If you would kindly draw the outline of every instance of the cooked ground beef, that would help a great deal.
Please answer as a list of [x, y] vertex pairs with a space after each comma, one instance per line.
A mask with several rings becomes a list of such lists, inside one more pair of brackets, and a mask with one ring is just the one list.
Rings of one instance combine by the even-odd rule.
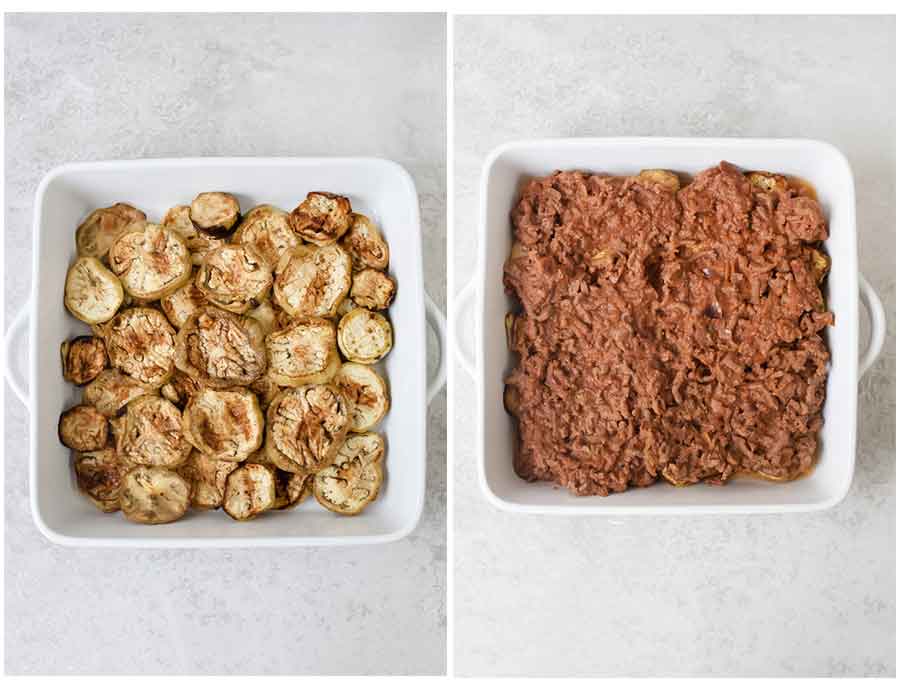
[[504, 272], [504, 286], [522, 305], [511, 321], [510, 345], [518, 360], [506, 381], [506, 407], [518, 418], [519, 440], [513, 466], [522, 479], [552, 481], [580, 495], [602, 495], [648, 485], [662, 477], [676, 484], [723, 483], [738, 472], [785, 481], [808, 473], [815, 463], [829, 357], [821, 332], [834, 318], [826, 309], [819, 284], [826, 270], [820, 243], [828, 235], [822, 209], [809, 192], [771, 174], [767, 184], [754, 184], [734, 166], [724, 161], [679, 190], [648, 175], [622, 178], [563, 171], [528, 183], [511, 215], [516, 241]]

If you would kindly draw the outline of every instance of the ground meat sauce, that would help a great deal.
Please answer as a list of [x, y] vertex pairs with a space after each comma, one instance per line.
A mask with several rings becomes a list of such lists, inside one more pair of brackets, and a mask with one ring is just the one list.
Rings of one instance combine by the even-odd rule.
[[605, 495], [665, 479], [676, 484], [723, 483], [738, 472], [785, 481], [806, 474], [815, 463], [829, 357], [821, 332], [834, 318], [825, 308], [819, 283], [825, 273], [820, 243], [828, 235], [821, 207], [808, 191], [786, 183], [755, 185], [729, 162], [703, 172], [681, 190], [648, 177], [608, 177], [577, 172], [561, 172], [527, 183], [512, 214], [516, 242], [504, 272], [504, 287], [521, 303], [521, 311], [508, 320], [510, 345], [518, 360], [507, 378], [505, 405], [518, 420], [519, 436], [514, 468], [523, 479], [552, 481], [580, 495]]

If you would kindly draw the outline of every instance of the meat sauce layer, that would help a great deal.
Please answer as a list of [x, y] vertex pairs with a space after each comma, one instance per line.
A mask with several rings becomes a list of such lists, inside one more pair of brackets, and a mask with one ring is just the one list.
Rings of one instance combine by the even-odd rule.
[[835, 321], [825, 305], [821, 285], [829, 265], [820, 243], [828, 236], [824, 215], [811, 190], [772, 173], [745, 173], [724, 161], [681, 187], [675, 174], [652, 170], [633, 177], [611, 177], [568, 170], [528, 182], [511, 214], [516, 241], [504, 271], [504, 286], [522, 308], [507, 319], [509, 343], [517, 361], [506, 380], [505, 402], [520, 431], [513, 466], [522, 479], [554, 482], [579, 495], [606, 495], [664, 479], [679, 486], [702, 482], [722, 484], [739, 473], [775, 480], [792, 480], [809, 472], [815, 464], [829, 362], [822, 330]]

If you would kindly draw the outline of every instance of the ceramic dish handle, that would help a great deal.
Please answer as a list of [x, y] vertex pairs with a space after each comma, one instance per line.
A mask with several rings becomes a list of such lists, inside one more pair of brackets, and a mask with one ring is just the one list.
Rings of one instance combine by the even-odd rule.
[[14, 317], [4, 339], [4, 369], [6, 380], [16, 396], [27, 408], [30, 404], [30, 393], [28, 380], [27, 351], [27, 342], [29, 319], [31, 309], [29, 300]]
[[881, 353], [886, 335], [886, 319], [883, 304], [874, 289], [860, 272], [859, 279], [860, 297], [868, 313], [871, 326], [869, 341], [868, 345], [859, 362], [859, 379], [867, 372]]
[[440, 309], [426, 292], [425, 296], [426, 320], [438, 338], [439, 366], [432, 379], [427, 382], [427, 403], [429, 404], [444, 385], [446, 381], [446, 319]]
[[460, 327], [462, 318], [471, 311], [476, 293], [476, 281], [473, 277], [460, 291], [455, 301], [453, 320], [455, 335], [455, 350], [458, 361], [470, 376], [474, 379], [476, 375], [475, 370], [475, 354], [471, 344], [471, 328]]

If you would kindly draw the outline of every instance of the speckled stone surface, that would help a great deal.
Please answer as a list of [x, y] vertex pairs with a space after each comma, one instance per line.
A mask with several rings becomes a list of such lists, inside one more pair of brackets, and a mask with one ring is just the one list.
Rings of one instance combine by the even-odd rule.
[[890, 331], [881, 359], [860, 384], [857, 470], [850, 495], [839, 506], [823, 513], [745, 517], [554, 518], [505, 514], [488, 505], [477, 486], [472, 437], [475, 399], [463, 368], [455, 366], [455, 667], [457, 674], [705, 676], [889, 675], [895, 674], [895, 27], [893, 18], [463, 18], [455, 22], [455, 290], [467, 283], [475, 263], [478, 184], [482, 159], [495, 145], [519, 138], [634, 135], [799, 137], [828, 139], [850, 158], [857, 187], [860, 266], [884, 300]]
[[[9, 320], [30, 290], [32, 201], [39, 180], [52, 166], [71, 161], [143, 157], [235, 155], [374, 155], [396, 160], [410, 171], [418, 187], [423, 220], [426, 286], [437, 304], [445, 302], [445, 24], [442, 16], [203, 16], [17, 16], [6, 20], [6, 307]], [[51, 545], [34, 528], [27, 503], [27, 417], [7, 386], [5, 454], [6, 500], [6, 670], [11, 673], [439, 674], [445, 671], [445, 401], [442, 393], [429, 408], [427, 499], [422, 522], [409, 538], [386, 546], [324, 549], [154, 551], [67, 549]]]

